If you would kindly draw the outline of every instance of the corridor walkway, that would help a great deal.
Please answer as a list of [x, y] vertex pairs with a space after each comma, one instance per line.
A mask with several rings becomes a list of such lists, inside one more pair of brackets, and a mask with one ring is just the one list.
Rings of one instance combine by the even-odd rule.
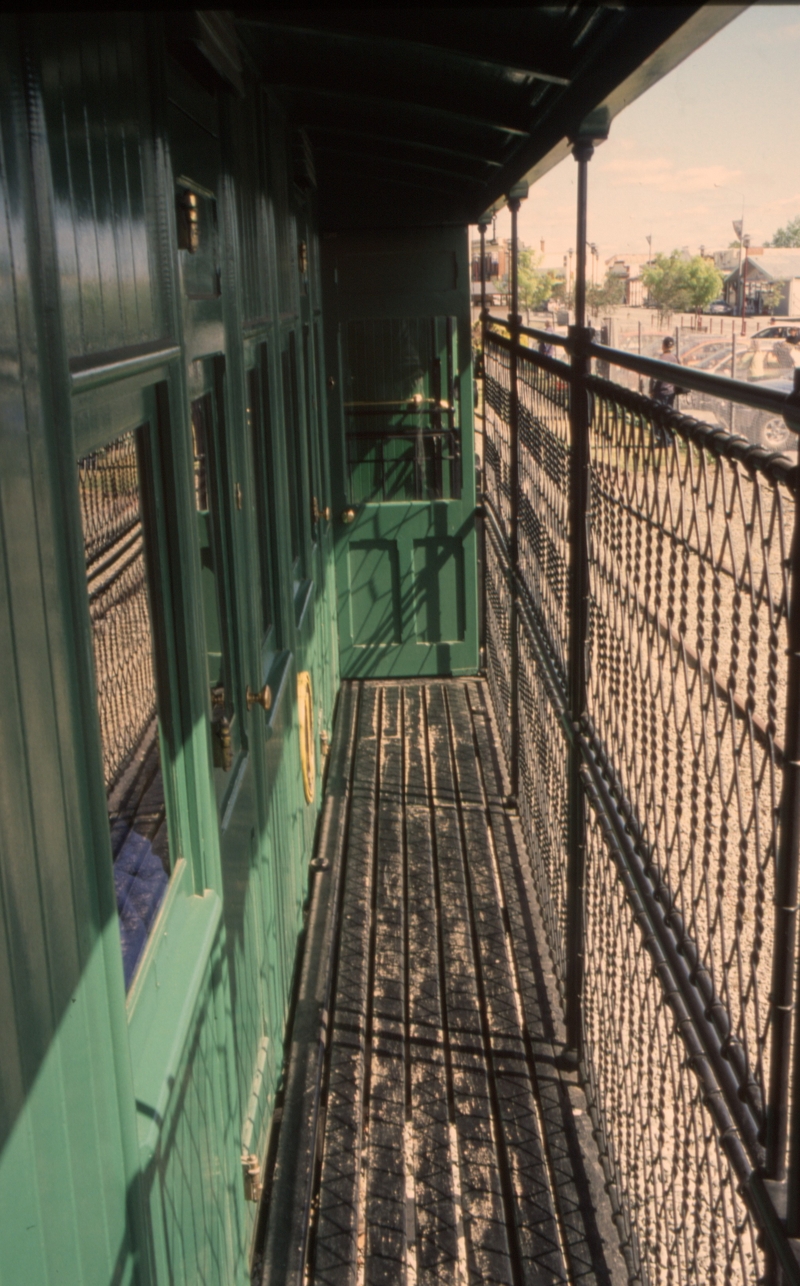
[[266, 1213], [263, 1282], [349, 1286], [358, 1283], [612, 1283], [619, 1254], [597, 1162], [585, 1101], [561, 1054], [563, 1039], [549, 971], [535, 944], [543, 941], [515, 816], [507, 807], [485, 684], [480, 680], [345, 684], [341, 692], [282, 1112]]

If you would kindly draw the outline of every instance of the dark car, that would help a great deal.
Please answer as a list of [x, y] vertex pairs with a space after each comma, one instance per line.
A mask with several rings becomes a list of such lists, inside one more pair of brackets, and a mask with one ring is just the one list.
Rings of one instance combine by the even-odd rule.
[[733, 315], [734, 311], [733, 307], [725, 302], [723, 299], [717, 299], [709, 304], [704, 311], [708, 314], [719, 315]]

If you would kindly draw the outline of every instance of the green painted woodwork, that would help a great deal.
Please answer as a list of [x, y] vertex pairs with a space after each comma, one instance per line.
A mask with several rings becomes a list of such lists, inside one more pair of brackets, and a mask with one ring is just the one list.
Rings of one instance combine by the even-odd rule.
[[[0, 630], [11, 696], [0, 734], [4, 770], [0, 803], [0, 1283], [247, 1283], [256, 1206], [245, 1199], [241, 1151], [265, 1155], [321, 790], [321, 745], [315, 801], [306, 805], [301, 777], [296, 704], [296, 672], [312, 674], [318, 731], [330, 731], [339, 679], [331, 525], [311, 512], [330, 503], [318, 251], [311, 198], [296, 191], [287, 172], [290, 133], [279, 107], [251, 80], [242, 99], [191, 78], [169, 55], [160, 17], [100, 14], [84, 24], [53, 18], [45, 27], [3, 19], [0, 169], [6, 199], [0, 229], [0, 463]], [[127, 998], [123, 983], [97, 718], [75, 460], [142, 425], [155, 545], [151, 594], [157, 618], [161, 740], [173, 869], [167, 893]], [[299, 603], [289, 548], [287, 429], [280, 357], [291, 335], [296, 355], [295, 447], [304, 592]], [[197, 513], [191, 404], [212, 397], [214, 512]], [[224, 669], [235, 751], [230, 772], [214, 766], [210, 689], [214, 663]], [[197, 258], [177, 249], [178, 194], [188, 189], [199, 197], [201, 245]], [[273, 709], [247, 711], [244, 689], [272, 685]], [[308, 246], [308, 272], [298, 272], [297, 240]]]
[[[346, 677], [408, 677], [475, 673], [478, 665], [477, 576], [470, 327], [467, 249], [465, 230], [435, 229], [422, 232], [330, 237], [323, 243], [329, 366], [339, 371], [339, 387], [329, 398], [336, 548], [341, 671]], [[349, 508], [356, 512], [349, 526], [340, 516]], [[386, 440], [384, 432], [408, 435]], [[417, 407], [435, 408], [425, 415]]]

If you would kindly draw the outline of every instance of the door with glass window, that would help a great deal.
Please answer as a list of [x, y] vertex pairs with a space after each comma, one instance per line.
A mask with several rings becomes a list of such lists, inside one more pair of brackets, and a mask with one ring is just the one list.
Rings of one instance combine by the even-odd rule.
[[266, 342], [249, 341], [242, 351], [232, 339], [232, 327], [239, 324], [231, 263], [221, 252], [235, 216], [223, 178], [221, 104], [172, 67], [169, 82], [169, 138], [175, 188], [188, 420], [193, 474], [193, 524], [200, 569], [204, 681], [219, 839], [219, 878], [222, 897], [236, 1084], [242, 1123], [242, 1151], [262, 1161], [266, 1135], [267, 1088], [273, 1083], [288, 982], [279, 936], [281, 890], [268, 828], [269, 806], [287, 708], [281, 699], [291, 661], [280, 637], [280, 602], [272, 520], [269, 363]]
[[329, 369], [339, 371], [339, 389], [331, 388], [332, 458], [335, 491], [336, 559], [341, 668], [348, 677], [396, 677], [474, 673], [478, 665], [477, 584], [470, 333], [466, 235], [457, 230], [436, 230], [422, 234], [339, 238], [326, 242], [325, 277], [329, 307], [335, 319], [329, 326]]

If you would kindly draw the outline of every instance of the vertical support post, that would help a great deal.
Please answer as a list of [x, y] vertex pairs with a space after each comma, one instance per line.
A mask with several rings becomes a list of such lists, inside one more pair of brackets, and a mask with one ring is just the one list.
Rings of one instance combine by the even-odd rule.
[[481, 318], [484, 319], [486, 312], [486, 260], [485, 239], [487, 223], [483, 220], [479, 222], [480, 248], [480, 286]]
[[[798, 874], [800, 867], [800, 495], [796, 495], [791, 560], [788, 641], [787, 707], [785, 737], [785, 762], [780, 811], [780, 839], [777, 857], [775, 891], [775, 922], [771, 1000], [772, 1041], [767, 1122], [767, 1175], [778, 1182], [787, 1179], [787, 1230], [789, 1237], [800, 1237], [800, 1104], [797, 1085], [800, 1074], [800, 1032], [797, 1028], [795, 963], [798, 905]], [[800, 371], [795, 372], [794, 395], [800, 403]], [[793, 1017], [795, 1029], [792, 1049]], [[793, 1104], [789, 1117], [789, 1098]]]
[[510, 747], [510, 761], [509, 765], [510, 785], [509, 805], [514, 807], [518, 803], [520, 774], [519, 767], [520, 739], [518, 615], [517, 607], [519, 564], [518, 519], [519, 507], [519, 414], [518, 391], [518, 353], [520, 338], [521, 317], [519, 313], [518, 264], [518, 214], [521, 201], [527, 194], [527, 184], [520, 184], [510, 191], [508, 204], [511, 215], [511, 311], [509, 315], [509, 328], [511, 341], [510, 362], [509, 488], [510, 492], [508, 541], [511, 578], [509, 625]]
[[[480, 337], [479, 377], [481, 382], [481, 460], [478, 473], [479, 491], [478, 502], [480, 514], [485, 515], [485, 501], [488, 491], [488, 481], [486, 459], [486, 406], [485, 359], [488, 312], [486, 298], [486, 229], [488, 225], [488, 216], [484, 216], [479, 222], [480, 246]], [[483, 515], [480, 528], [481, 574], [480, 627], [479, 644], [482, 670], [488, 666], [486, 627], [487, 614], [486, 521]]]
[[742, 243], [744, 247], [744, 260], [742, 278], [742, 282], [741, 335], [745, 337], [747, 332], [746, 315], [746, 294], [747, 278], [748, 258], [750, 239], [748, 235], [742, 236]]
[[577, 250], [575, 284], [575, 324], [571, 329], [569, 525], [570, 566], [569, 593], [569, 704], [572, 733], [568, 754], [567, 913], [566, 936], [566, 1020], [568, 1048], [581, 1057], [585, 946], [584, 907], [585, 859], [586, 847], [584, 794], [580, 774], [581, 760], [580, 739], [581, 721], [586, 705], [586, 648], [588, 628], [589, 567], [588, 560], [588, 515], [590, 488], [589, 397], [586, 380], [591, 366], [587, 348], [591, 336], [586, 325], [586, 242], [588, 163], [595, 150], [591, 139], [577, 139], [572, 151], [578, 167], [577, 222]]

